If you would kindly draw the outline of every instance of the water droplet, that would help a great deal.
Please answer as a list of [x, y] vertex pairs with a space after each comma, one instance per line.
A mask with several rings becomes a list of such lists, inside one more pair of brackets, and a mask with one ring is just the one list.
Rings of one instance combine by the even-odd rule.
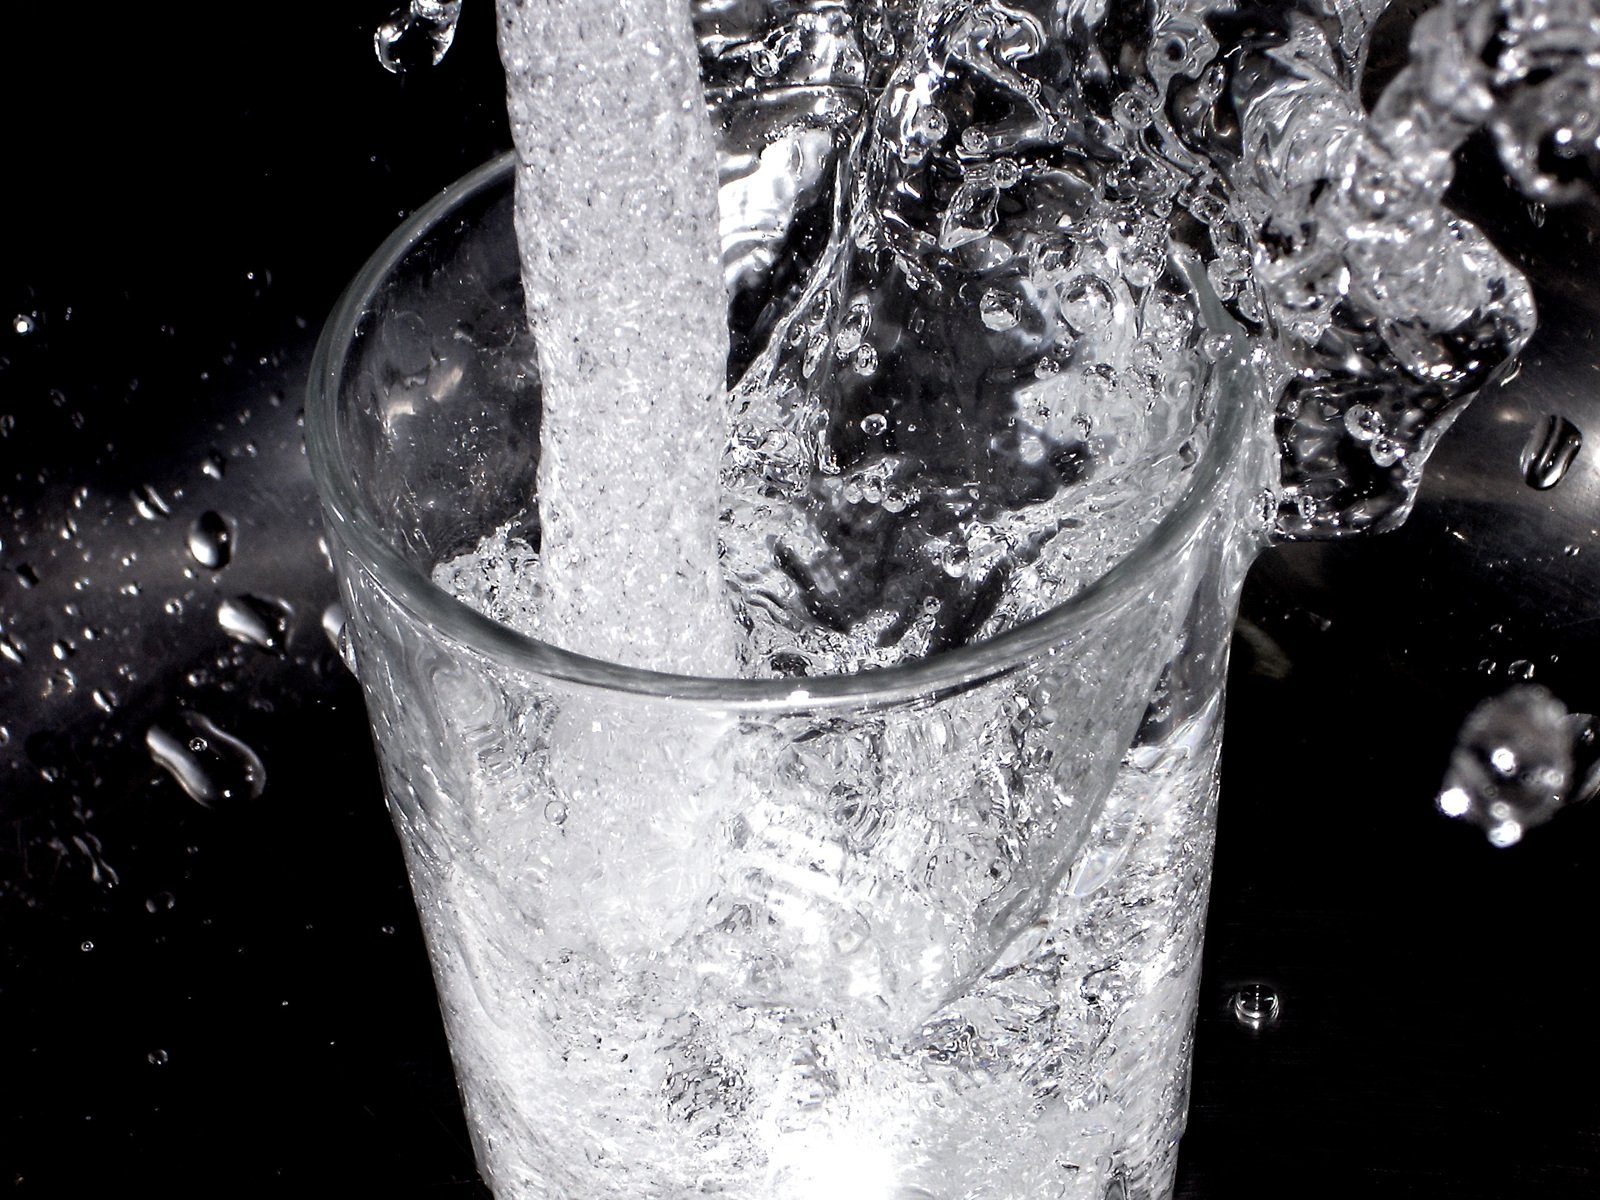
[[437, 66], [446, 55], [454, 39], [461, 8], [461, 0], [410, 0], [409, 5], [394, 11], [374, 32], [374, 47], [380, 64], [389, 72], [399, 74], [424, 63]]
[[191, 799], [208, 808], [226, 802], [259, 798], [266, 785], [266, 771], [260, 759], [246, 743], [222, 730], [202, 714], [186, 710], [179, 717], [187, 732], [180, 738], [159, 726], [151, 726], [146, 735], [146, 745], [153, 761], [167, 771]]
[[151, 1051], [147, 1054], [147, 1060], [152, 1066], [161, 1067], [166, 1065], [169, 1061], [169, 1054], [167, 1050], [163, 1048], [158, 1048]]
[[251, 595], [225, 598], [218, 606], [217, 615], [218, 624], [233, 640], [273, 654], [280, 654], [284, 652], [291, 613], [287, 605], [279, 600]]
[[1531, 432], [1521, 454], [1521, 466], [1525, 481], [1532, 487], [1542, 490], [1553, 487], [1564, 478], [1578, 454], [1582, 444], [1582, 433], [1572, 422], [1552, 413], [1538, 423]]
[[91, 698], [97, 707], [107, 714], [114, 712], [118, 703], [117, 695], [109, 690], [97, 688], [92, 691]]
[[25, 661], [25, 648], [9, 634], [0, 632], [0, 656], [16, 665], [23, 665]]
[[1061, 314], [1071, 328], [1080, 335], [1107, 325], [1115, 315], [1115, 295], [1105, 281], [1094, 275], [1080, 275], [1062, 285], [1060, 290]]
[[80, 951], [86, 953], [94, 951], [95, 946], [92, 940], [85, 939], [80, 945]]
[[169, 891], [163, 891], [150, 896], [145, 902], [146, 911], [151, 914], [157, 914], [170, 911], [175, 907], [176, 901], [175, 896]]
[[875, 348], [870, 344], [863, 344], [855, 351], [851, 361], [853, 369], [861, 376], [871, 376], [876, 371], [878, 363], [878, 354]]
[[1281, 1001], [1277, 990], [1268, 983], [1254, 982], [1243, 985], [1234, 991], [1228, 1000], [1228, 1011], [1239, 1024], [1253, 1032], [1259, 1032], [1276, 1024], [1281, 1016]]
[[982, 295], [979, 305], [980, 316], [985, 326], [991, 330], [999, 332], [1011, 329], [1019, 324], [1021, 312], [1021, 303], [1019, 298], [997, 288], [990, 288]]
[[193, 558], [201, 565], [214, 570], [220, 570], [229, 564], [232, 555], [234, 536], [231, 521], [214, 511], [208, 510], [199, 516], [188, 534], [188, 547]]
[[[1592, 717], [1571, 714], [1545, 687], [1522, 683], [1479, 704], [1463, 723], [1436, 804], [1445, 815], [1482, 827], [1493, 846], [1505, 847], [1519, 842], [1527, 831], [1551, 819], [1577, 789], [1577, 782], [1590, 752], [1587, 740], [1595, 725]], [[1511, 668], [1531, 669], [1532, 664], [1520, 659]]]
[[544, 809], [545, 818], [553, 824], [562, 825], [566, 821], [568, 814], [567, 804], [559, 800], [551, 800], [546, 805]]
[[202, 461], [201, 468], [202, 473], [213, 480], [223, 480], [226, 470], [227, 460], [222, 454], [215, 450], [210, 450]]
[[161, 520], [170, 517], [172, 513], [171, 506], [155, 487], [149, 484], [141, 484], [130, 494], [138, 514], [148, 520]]
[[867, 414], [859, 423], [863, 433], [873, 437], [882, 435], [888, 429], [888, 419], [881, 413], [876, 412]]
[[13, 318], [12, 325], [13, 331], [19, 336], [28, 336], [35, 332], [38, 323], [32, 314], [20, 313]]

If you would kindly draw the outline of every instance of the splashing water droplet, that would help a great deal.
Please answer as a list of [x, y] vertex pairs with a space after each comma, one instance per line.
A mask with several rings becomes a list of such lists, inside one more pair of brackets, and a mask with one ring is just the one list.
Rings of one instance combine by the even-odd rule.
[[394, 11], [374, 32], [374, 48], [380, 64], [390, 73], [401, 74], [424, 63], [436, 66], [442, 61], [453, 43], [461, 9], [461, 0], [410, 0], [409, 5]]
[[1503, 848], [1519, 842], [1527, 831], [1550, 820], [1571, 799], [1591, 794], [1600, 778], [1595, 747], [1596, 719], [1585, 714], [1571, 714], [1547, 688], [1523, 683], [1481, 703], [1463, 722], [1436, 805], [1446, 815], [1482, 827], [1492, 845]]
[[259, 756], [246, 743], [221, 729], [201, 714], [186, 710], [179, 716], [187, 732], [180, 737], [159, 726], [151, 726], [146, 735], [146, 747], [153, 761], [167, 771], [191, 799], [208, 808], [234, 801], [259, 798], [265, 788], [266, 772]]
[[1228, 1001], [1228, 1010], [1237, 1023], [1253, 1032], [1259, 1032], [1277, 1023], [1281, 1016], [1281, 1002], [1279, 994], [1275, 988], [1265, 983], [1255, 982], [1241, 986], [1233, 992]]
[[285, 648], [291, 612], [286, 604], [279, 600], [247, 594], [225, 599], [218, 605], [217, 616], [218, 624], [233, 640], [273, 654], [282, 654]]
[[208, 510], [200, 515], [188, 534], [188, 548], [193, 558], [201, 565], [213, 570], [220, 570], [228, 565], [232, 557], [234, 537], [232, 523], [217, 512]]
[[1554, 487], [1565, 477], [1581, 449], [1582, 435], [1577, 426], [1559, 415], [1551, 414], [1538, 423], [1531, 432], [1521, 454], [1521, 466], [1525, 480], [1531, 487], [1542, 490]]

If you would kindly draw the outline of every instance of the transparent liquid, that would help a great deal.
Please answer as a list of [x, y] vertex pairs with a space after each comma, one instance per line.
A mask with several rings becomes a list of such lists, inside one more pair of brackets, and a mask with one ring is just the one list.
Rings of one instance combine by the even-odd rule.
[[[925, 0], [922, 4], [696, 5], [702, 64], [721, 145], [723, 265], [732, 291], [734, 337], [718, 531], [742, 674], [803, 677], [879, 668], [985, 639], [1050, 609], [1105, 572], [1172, 510], [1225, 402], [1250, 402], [1221, 383], [1245, 364], [1272, 387], [1274, 470], [1236, 472], [1217, 612], [1229, 613], [1253, 528], [1313, 536], [1395, 524], [1410, 506], [1428, 450], [1461, 404], [1523, 345], [1534, 319], [1525, 281], [1441, 201], [1460, 141], [1518, 107], [1527, 127], [1500, 145], [1510, 164], [1533, 133], [1589, 110], [1540, 90], [1552, 51], [1517, 8], [1458, 3], [1420, 24], [1415, 56], [1368, 113], [1358, 95], [1366, 42], [1383, 5], [1069, 5]], [[1176, 586], [1177, 615], [1151, 610], [1147, 654], [1055, 741], [1007, 744], [1003, 731], [1028, 689], [869, 720], [731, 721], [724, 730], [584, 708], [493, 713], [438, 805], [399, 809], [485, 1173], [502, 1196], [1160, 1197], [1168, 1193], [1182, 1115], [1210, 842], [1222, 649], [1216, 638], [1200, 710], [1127, 728], [1101, 769], [1061, 782], [1047, 756], [1098, 748], [1174, 674], [1192, 591]], [[524, 632], [548, 637], [544, 514], [527, 512], [436, 573], [440, 584]], [[1077, 813], [1069, 832], [1044, 837], [1039, 801]], [[483, 697], [439, 698], [460, 724]], [[543, 724], [548, 735], [507, 745], [507, 730]], [[1586, 14], [1549, 8], [1581, 34]]]
[[[1117, 1179], [1130, 1197], [1167, 1194], [1182, 1124], [1214, 817], [1218, 714], [1215, 702], [1152, 746], [1132, 749], [1073, 861], [1038, 912], [987, 962], [953, 981], [946, 962], [962, 953], [958, 928], [984, 907], [972, 889], [1003, 890], [1004, 840], [1028, 831], [990, 822], [982, 840], [951, 840], [943, 808], [970, 797], [1000, 756], [930, 730], [928, 714], [900, 714], [851, 735], [822, 739], [780, 728], [728, 730], [715, 757], [719, 776], [696, 794], [596, 806], [571, 762], [524, 806], [489, 754], [445, 828], [409, 829], [407, 851], [482, 1165], [498, 1196], [817, 1197], [838, 1193], [877, 1197], [1102, 1198]], [[923, 879], [904, 877], [904, 842], [927, 843]], [[833, 806], [814, 803], [822, 771], [841, 785]], [[882, 754], [878, 746], [914, 738], [914, 753]], [[611, 727], [605, 737], [631, 741], [641, 730]]]

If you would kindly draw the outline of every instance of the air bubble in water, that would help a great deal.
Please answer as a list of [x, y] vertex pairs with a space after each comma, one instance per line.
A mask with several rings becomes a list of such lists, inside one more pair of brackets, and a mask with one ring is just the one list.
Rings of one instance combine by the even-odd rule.
[[163, 891], [155, 894], [146, 899], [145, 906], [148, 913], [154, 915], [173, 910], [176, 904], [176, 897], [169, 891]]
[[324, 634], [352, 675], [358, 675], [356, 654], [350, 632], [349, 623], [342, 605], [336, 602], [325, 609], [321, 618], [321, 624]]
[[1553, 694], [1539, 685], [1521, 684], [1481, 703], [1464, 721], [1436, 804], [1443, 814], [1480, 826], [1494, 846], [1505, 847], [1519, 842], [1527, 831], [1551, 819], [1571, 798], [1588, 794], [1595, 785], [1594, 739], [1595, 719], [1585, 714], [1571, 714]]
[[860, 420], [860, 427], [865, 434], [874, 437], [882, 435], [888, 429], [888, 419], [881, 413], [874, 412], [867, 415]]
[[147, 1061], [153, 1066], [159, 1067], [164, 1066], [169, 1062], [169, 1052], [163, 1048], [158, 1048], [151, 1051], [147, 1054]]
[[225, 599], [218, 605], [217, 616], [218, 624], [233, 640], [273, 654], [282, 654], [285, 647], [290, 615], [289, 607], [280, 600], [247, 594]]
[[394, 11], [374, 32], [374, 48], [380, 63], [389, 73], [400, 74], [426, 61], [430, 65], [438, 65], [446, 55], [454, 39], [461, 9], [461, 0], [411, 0], [408, 5]]
[[30, 336], [37, 327], [37, 322], [31, 314], [19, 313], [13, 318], [12, 325], [13, 331], [19, 336]]
[[216, 512], [208, 510], [197, 518], [188, 535], [188, 548], [193, 558], [201, 565], [213, 570], [220, 570], [228, 565], [233, 551], [233, 529], [229, 520]]
[[146, 747], [153, 761], [167, 771], [191, 799], [208, 808], [234, 801], [257, 799], [262, 793], [266, 782], [266, 771], [259, 756], [246, 743], [224, 731], [202, 714], [186, 711], [179, 715], [184, 731], [180, 737], [157, 725], [151, 726], [146, 735]]
[[216, 450], [211, 450], [204, 458], [201, 465], [201, 472], [209, 478], [220, 481], [224, 478], [227, 462], [226, 458]]
[[1008, 330], [1018, 326], [1021, 314], [1021, 303], [1018, 297], [996, 288], [990, 288], [982, 296], [979, 306], [980, 317], [987, 328], [997, 332]]
[[1115, 297], [1109, 285], [1097, 276], [1082, 275], [1066, 283], [1061, 290], [1061, 312], [1068, 325], [1079, 334], [1102, 328], [1110, 322], [1115, 312]]
[[1532, 487], [1542, 490], [1554, 487], [1565, 477], [1581, 448], [1583, 435], [1576, 425], [1559, 415], [1550, 414], [1535, 426], [1522, 450], [1521, 465], [1525, 481]]

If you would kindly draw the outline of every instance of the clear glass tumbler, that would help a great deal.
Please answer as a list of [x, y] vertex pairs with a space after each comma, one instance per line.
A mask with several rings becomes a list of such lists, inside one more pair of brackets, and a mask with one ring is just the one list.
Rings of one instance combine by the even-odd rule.
[[502, 159], [467, 177], [404, 225], [358, 277], [326, 330], [312, 370], [306, 433], [388, 795], [424, 927], [480, 1166], [498, 1197], [729, 1196], [743, 1200], [1153, 1198], [1169, 1195], [1183, 1118], [1214, 824], [1223, 681], [1239, 582], [1260, 538], [1260, 398], [1244, 366], [1219, 367], [1180, 483], [1129, 552], [1059, 607], [980, 644], [857, 675], [772, 680], [679, 678], [588, 659], [524, 637], [468, 608], [430, 581], [434, 568], [533, 512], [540, 402], [512, 237], [510, 162]]

